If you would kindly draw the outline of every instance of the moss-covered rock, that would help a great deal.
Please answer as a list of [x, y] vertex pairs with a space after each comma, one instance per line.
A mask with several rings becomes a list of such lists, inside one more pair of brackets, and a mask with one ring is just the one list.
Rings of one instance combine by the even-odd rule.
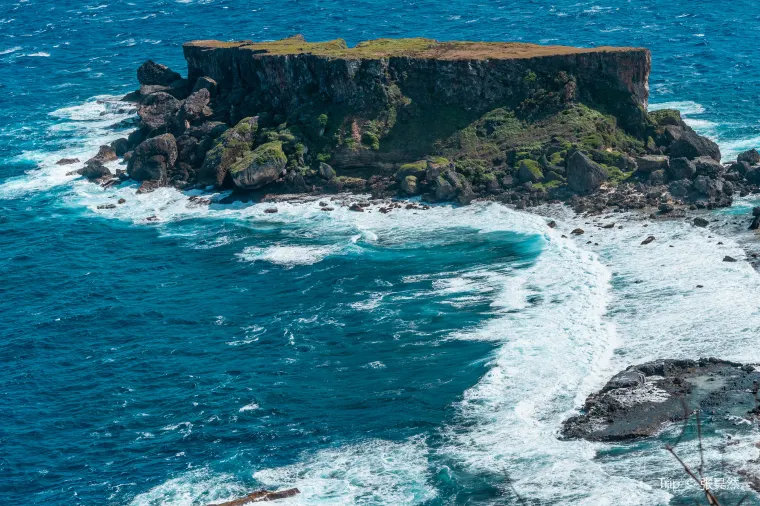
[[518, 165], [518, 176], [521, 182], [527, 182], [536, 183], [542, 181], [544, 177], [541, 167], [537, 161], [525, 159], [520, 161]]
[[405, 195], [411, 196], [415, 195], [419, 193], [418, 184], [418, 178], [412, 175], [408, 175], [401, 182], [400, 186], [402, 191]]
[[395, 175], [396, 180], [400, 182], [409, 176], [414, 176], [419, 179], [424, 179], [428, 166], [428, 160], [420, 160], [415, 162], [402, 164], [399, 168]]
[[259, 146], [254, 150], [248, 153], [240, 160], [235, 163], [229, 168], [229, 172], [235, 185], [240, 188], [249, 189], [256, 189], [275, 181], [282, 175], [287, 163], [287, 158], [282, 149], [282, 142], [274, 141]]
[[211, 184], [221, 187], [230, 168], [235, 164], [250, 154], [258, 128], [258, 118], [250, 117], [242, 120], [234, 127], [229, 129], [222, 134], [214, 146], [207, 153], [203, 163], [198, 173], [198, 181], [203, 184]]

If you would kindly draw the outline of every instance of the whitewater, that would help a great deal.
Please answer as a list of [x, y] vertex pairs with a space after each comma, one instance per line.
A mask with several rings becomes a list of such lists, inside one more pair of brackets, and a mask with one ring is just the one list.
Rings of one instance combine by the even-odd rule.
[[[114, 97], [101, 96], [50, 114], [59, 120], [51, 129], [77, 133], [78, 145], [54, 152], [26, 152], [22, 156], [38, 167], [0, 184], [0, 199], [26, 199], [52, 191], [59, 192], [53, 210], [79, 209], [94, 218], [154, 229], [160, 238], [177, 241], [183, 247], [207, 251], [230, 245], [237, 250], [229, 261], [275, 269], [316, 268], [333, 258], [350, 257], [359, 262], [415, 242], [430, 248], [444, 247], [459, 230], [471, 230], [485, 241], [507, 232], [527, 249], [528, 257], [424, 274], [404, 273], [404, 283], [430, 282], [429, 291], [455, 310], [485, 304], [488, 317], [474, 325], [441, 332], [435, 342], [489, 342], [492, 351], [476, 360], [486, 372], [451, 404], [441, 425], [424, 433], [398, 438], [360, 438], [301, 454], [295, 463], [223, 473], [209, 463], [177, 474], [130, 499], [132, 505], [190, 505], [234, 499], [248, 492], [251, 482], [240, 481], [240, 474], [248, 474], [253, 483], [269, 489], [297, 487], [302, 493], [282, 504], [455, 504], [460, 496], [493, 504], [512, 504], [521, 497], [547, 504], [667, 505], [674, 493], [659, 486], [662, 478], [678, 479], [679, 470], [659, 445], [606, 445], [558, 439], [560, 422], [577, 411], [588, 394], [602, 386], [613, 373], [629, 365], [659, 358], [694, 358], [713, 356], [744, 362], [760, 362], [757, 339], [760, 323], [756, 302], [760, 293], [760, 278], [747, 262], [722, 263], [723, 256], [744, 257], [737, 241], [677, 220], [653, 222], [622, 213], [588, 220], [556, 206], [539, 209], [541, 215], [515, 211], [496, 203], [477, 203], [464, 207], [437, 205], [427, 211], [353, 212], [340, 203], [349, 196], [334, 196], [335, 212], [323, 212], [318, 200], [277, 203], [278, 214], [263, 212], [274, 204], [220, 203], [226, 192], [206, 194], [213, 202], [205, 207], [187, 199], [201, 193], [164, 188], [139, 196], [131, 184], [104, 189], [66, 174], [69, 168], [54, 163], [64, 156], [86, 157], [99, 146], [121, 135], [133, 111], [123, 108]], [[368, 318], [394, 317], [392, 305], [405, 301], [380, 281], [351, 306]], [[726, 435], [717, 435], [707, 454], [740, 469], [759, 454], [751, 441], [740, 441], [728, 450], [719, 444]], [[246, 246], [240, 230], [226, 228], [226, 222], [257, 230], [286, 230], [271, 243]], [[253, 325], [231, 346], [250, 346], [265, 329]], [[188, 438], [196, 428], [188, 421], [159, 428]], [[234, 408], [242, 415], [262, 410], [256, 400]], [[367, 359], [364, 370], [384, 370], [387, 364]], [[128, 202], [113, 209], [97, 208], [121, 198]], [[571, 240], [569, 232], [580, 225], [588, 232]], [[658, 238], [648, 246], [639, 244], [649, 234]], [[294, 345], [298, 334], [292, 330], [287, 340]], [[138, 439], [153, 439], [153, 432], [143, 432]], [[600, 229], [600, 225], [616, 221], [613, 229]], [[546, 226], [549, 219], [558, 221], [555, 229]], [[111, 498], [121, 498], [118, 485]]]

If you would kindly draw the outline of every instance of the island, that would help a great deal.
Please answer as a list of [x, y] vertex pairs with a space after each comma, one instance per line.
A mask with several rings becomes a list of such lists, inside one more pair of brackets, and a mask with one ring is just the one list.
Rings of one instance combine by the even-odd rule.
[[[141, 193], [167, 184], [180, 189], [224, 189], [272, 194], [362, 193], [377, 198], [421, 196], [424, 201], [468, 203], [476, 198], [497, 200], [521, 209], [553, 201], [569, 202], [577, 212], [599, 212], [606, 209], [652, 209], [657, 212], [730, 206], [734, 195], [756, 192], [760, 177], [760, 155], [755, 149], [742, 154], [736, 161], [723, 163], [718, 145], [693, 131], [676, 110], [647, 111], [652, 58], [648, 49], [616, 47], [581, 48], [500, 42], [442, 42], [423, 38], [370, 40], [349, 48], [343, 39], [314, 43], [296, 36], [273, 42], [227, 42], [203, 40], [184, 43], [187, 77], [149, 59], [136, 71], [140, 88], [124, 98], [135, 104], [140, 124], [130, 136], [103, 147], [77, 173], [108, 186], [128, 179], [139, 181]], [[114, 175], [103, 163], [121, 156], [128, 166]]]

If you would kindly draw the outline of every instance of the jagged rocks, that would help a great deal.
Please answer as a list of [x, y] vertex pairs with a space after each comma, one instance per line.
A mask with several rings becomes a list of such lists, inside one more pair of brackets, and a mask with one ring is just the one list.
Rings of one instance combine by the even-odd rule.
[[746, 162], [749, 166], [756, 165], [760, 164], [760, 154], [757, 150], [753, 148], [738, 155], [737, 162]]
[[679, 158], [674, 158], [670, 159], [667, 171], [668, 175], [671, 180], [691, 179], [696, 175], [697, 171], [695, 164], [686, 158], [681, 157]]
[[176, 128], [181, 132], [189, 128], [193, 124], [204, 121], [214, 113], [208, 106], [210, 99], [210, 92], [204, 88], [193, 93], [183, 102], [177, 114]]
[[599, 188], [603, 182], [607, 180], [609, 176], [607, 170], [598, 164], [592, 161], [583, 152], [577, 151], [567, 159], [567, 181], [570, 189], [582, 194], [589, 193]]
[[562, 434], [569, 438], [581, 438], [592, 441], [620, 441], [656, 435], [660, 430], [670, 423], [686, 419], [696, 409], [743, 417], [756, 406], [752, 392], [753, 382], [760, 381], [760, 375], [753, 367], [711, 358], [698, 360], [659, 360], [631, 367], [615, 376], [597, 393], [590, 395], [586, 401], [582, 414], [570, 418], [563, 423]]
[[221, 187], [231, 166], [249, 154], [258, 128], [258, 117], [250, 117], [242, 120], [234, 127], [227, 130], [222, 134], [215, 146], [208, 151], [202, 166], [198, 172], [198, 179], [203, 184], [212, 184]]
[[235, 185], [240, 188], [247, 189], [256, 189], [277, 180], [283, 173], [287, 162], [287, 157], [283, 151], [281, 142], [274, 141], [262, 145], [247, 154], [229, 168], [229, 172]]
[[118, 159], [117, 152], [109, 146], [102, 145], [104, 146], [100, 146], [98, 153], [93, 157], [89, 159], [86, 163], [94, 162], [107, 163]]
[[712, 178], [716, 178], [725, 171], [720, 162], [708, 157], [699, 157], [694, 160], [696, 174]]
[[668, 188], [669, 192], [675, 197], [684, 197], [688, 195], [693, 189], [693, 184], [690, 180], [686, 179], [682, 179], [678, 180], [669, 182]]
[[170, 94], [163, 92], [159, 92], [150, 95], [144, 100], [142, 105], [138, 109], [138, 114], [142, 123], [149, 131], [160, 132], [166, 132], [170, 127], [176, 114], [182, 105], [182, 103]]
[[428, 195], [429, 200], [438, 202], [451, 201], [456, 201], [462, 204], [469, 204], [474, 197], [474, 193], [470, 184], [464, 176], [447, 167], [442, 169], [436, 166], [429, 166], [427, 172], [427, 178], [432, 187], [432, 193]]
[[689, 159], [693, 159], [704, 156], [707, 156], [717, 161], [721, 159], [720, 149], [716, 143], [698, 134], [688, 126], [684, 125], [679, 137], [668, 146], [668, 153], [672, 158], [683, 157]]
[[62, 158], [56, 162], [56, 165], [69, 165], [81, 162], [78, 158]]
[[650, 185], [655, 186], [664, 185], [668, 180], [667, 176], [666, 171], [662, 169], [658, 169], [651, 172], [650, 173], [647, 180]]
[[129, 161], [127, 170], [130, 177], [135, 180], [140, 181], [156, 181], [161, 183], [165, 182], [171, 169], [173, 168], [178, 156], [176, 140], [172, 134], [165, 134], [151, 138], [138, 145]]
[[124, 138], [120, 138], [111, 142], [110, 147], [114, 152], [117, 157], [122, 157], [129, 149], [129, 143], [128, 139]]
[[202, 76], [197, 79], [193, 88], [192, 92], [194, 93], [202, 89], [206, 89], [209, 93], [212, 98], [216, 93], [218, 85], [216, 81], [210, 77]]
[[536, 183], [542, 181], [544, 178], [540, 165], [536, 161], [530, 160], [520, 160], [518, 167], [518, 177], [520, 181], [524, 183], [527, 182]]
[[174, 82], [182, 79], [181, 75], [173, 71], [164, 65], [156, 63], [152, 60], [148, 60], [139, 67], [137, 71], [137, 78], [141, 85], [160, 85], [167, 86]]
[[723, 192], [723, 181], [718, 179], [713, 179], [707, 176], [698, 176], [693, 180], [694, 188], [700, 193], [709, 197], [715, 197]]
[[83, 168], [78, 170], [77, 173], [89, 180], [96, 180], [107, 176], [111, 176], [112, 174], [108, 168], [100, 161], [94, 158], [87, 161]]

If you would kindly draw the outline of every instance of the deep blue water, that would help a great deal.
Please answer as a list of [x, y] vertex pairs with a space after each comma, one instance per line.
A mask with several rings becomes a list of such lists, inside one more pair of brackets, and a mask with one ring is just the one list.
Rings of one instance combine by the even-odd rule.
[[[574, 1], [518, 2], [157, 1], [96, 2], [0, 0], [0, 501], [4, 504], [153, 504], [198, 505], [239, 495], [261, 486], [302, 488], [302, 504], [515, 504], [516, 496], [504, 468], [517, 475], [520, 494], [562, 504], [599, 489], [590, 505], [648, 494], [642, 503], [668, 503], [661, 493], [629, 484], [634, 469], [578, 472], [591, 461], [588, 447], [560, 445], [553, 436], [558, 421], [606, 370], [602, 365], [616, 346], [603, 319], [608, 274], [598, 262], [543, 232], [540, 222], [489, 205], [456, 210], [445, 206], [418, 215], [321, 213], [316, 203], [280, 207], [278, 215], [264, 215], [261, 205], [194, 207], [169, 189], [138, 198], [129, 186], [108, 193], [65, 177], [51, 162], [68, 154], [83, 156], [131, 127], [132, 114], [92, 97], [121, 95], [136, 87], [135, 68], [148, 57], [185, 71], [180, 44], [192, 38], [271, 39], [301, 33], [310, 39], [344, 38], [351, 44], [373, 37], [423, 36], [446, 40], [514, 40], [555, 44], [645, 46], [653, 50], [652, 103], [677, 103], [699, 130], [718, 139], [727, 154], [759, 144], [760, 21], [755, 2]], [[128, 202], [113, 213], [95, 209], [119, 195]]]

